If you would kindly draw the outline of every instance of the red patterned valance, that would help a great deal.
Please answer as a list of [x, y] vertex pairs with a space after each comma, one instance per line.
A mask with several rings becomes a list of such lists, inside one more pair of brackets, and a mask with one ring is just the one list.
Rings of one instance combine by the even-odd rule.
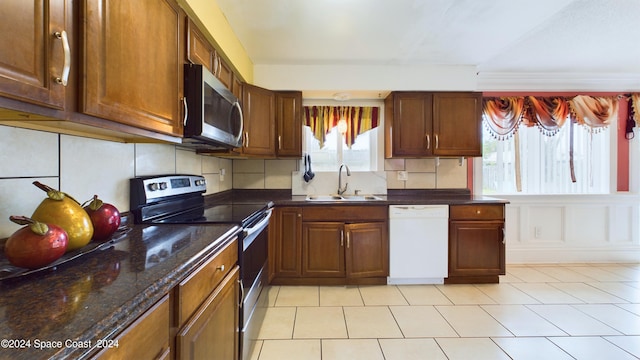
[[314, 135], [320, 142], [320, 147], [323, 147], [326, 135], [337, 125], [341, 119], [345, 119], [347, 127], [345, 134], [345, 140], [349, 149], [354, 142], [357, 136], [367, 131], [377, 127], [379, 124], [379, 107], [334, 106], [305, 106], [304, 111], [305, 115], [304, 124], [310, 127]]

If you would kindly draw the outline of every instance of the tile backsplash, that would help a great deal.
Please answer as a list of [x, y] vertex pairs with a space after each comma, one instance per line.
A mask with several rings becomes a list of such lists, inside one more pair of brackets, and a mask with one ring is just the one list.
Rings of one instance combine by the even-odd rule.
[[[46, 194], [31, 183], [36, 180], [68, 193], [82, 203], [97, 193], [103, 201], [113, 204], [122, 212], [129, 211], [129, 177], [163, 174], [201, 174], [207, 179], [207, 194], [233, 189], [290, 189], [297, 194], [333, 192], [337, 189], [337, 172], [316, 173], [313, 184], [305, 184], [300, 171], [300, 159], [265, 160], [261, 159], [228, 159], [199, 155], [193, 151], [170, 144], [135, 144], [114, 142], [12, 127], [0, 125], [0, 136], [3, 140], [0, 144], [0, 238], [7, 237], [21, 227], [7, 220], [10, 215], [31, 215]], [[467, 188], [467, 161], [441, 158], [437, 159], [385, 159], [383, 171], [355, 173], [349, 178], [349, 192], [358, 189], [365, 193], [385, 194], [387, 189], [440, 188]]]
[[201, 174], [206, 177], [208, 193], [214, 193], [231, 189], [233, 182], [233, 160], [198, 155], [193, 151], [180, 148], [170, 144], [134, 144], [114, 142], [4, 126], [0, 126], [0, 136], [3, 140], [0, 144], [0, 238], [7, 237], [21, 227], [8, 220], [10, 215], [23, 215], [30, 216], [46, 195], [43, 191], [35, 187], [32, 182], [36, 180], [68, 193], [81, 202], [89, 199], [96, 193], [103, 201], [113, 204], [122, 212], [129, 211], [129, 177], [162, 174]]

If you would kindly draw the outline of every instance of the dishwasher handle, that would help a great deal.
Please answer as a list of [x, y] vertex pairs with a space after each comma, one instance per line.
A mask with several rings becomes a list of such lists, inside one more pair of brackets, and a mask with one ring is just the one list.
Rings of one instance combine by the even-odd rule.
[[449, 214], [449, 209], [448, 205], [391, 205], [389, 208], [389, 215], [390, 219], [397, 218], [416, 218], [414, 217], [423, 218], [448, 218]]

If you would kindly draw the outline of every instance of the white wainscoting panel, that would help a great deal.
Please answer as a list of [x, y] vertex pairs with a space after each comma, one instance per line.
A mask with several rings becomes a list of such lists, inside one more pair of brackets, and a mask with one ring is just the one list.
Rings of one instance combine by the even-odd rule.
[[508, 264], [543, 263], [594, 263], [625, 262], [636, 263], [640, 262], [640, 196], [623, 194], [609, 195], [538, 196], [499, 196], [511, 202], [506, 207], [506, 260]]

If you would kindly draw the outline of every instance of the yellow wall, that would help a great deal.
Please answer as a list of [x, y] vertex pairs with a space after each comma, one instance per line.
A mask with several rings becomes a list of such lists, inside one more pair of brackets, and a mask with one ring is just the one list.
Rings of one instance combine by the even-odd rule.
[[222, 52], [227, 61], [234, 67], [239, 75], [248, 83], [253, 83], [253, 64], [242, 45], [231, 28], [226, 18], [218, 6], [216, 0], [180, 0], [179, 2], [190, 17], [207, 32], [211, 39]]

